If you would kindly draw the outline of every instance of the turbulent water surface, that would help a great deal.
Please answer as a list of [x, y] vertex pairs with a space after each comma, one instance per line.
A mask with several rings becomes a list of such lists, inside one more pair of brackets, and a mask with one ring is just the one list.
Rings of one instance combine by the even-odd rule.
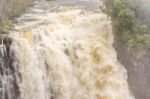
[[103, 3], [98, 0], [58, 0], [49, 2], [43, 1], [35, 2], [35, 6], [31, 7], [28, 11], [19, 18], [17, 18], [18, 23], [15, 26], [14, 31], [10, 31], [11, 46], [7, 46], [2, 43], [1, 46], [0, 69], [1, 76], [0, 77], [0, 99], [134, 99], [130, 93], [127, 81], [127, 77], [126, 70], [121, 66], [117, 60], [115, 51], [112, 45], [113, 41], [113, 37], [110, 19], [104, 14], [102, 12], [99, 8], [103, 7]]

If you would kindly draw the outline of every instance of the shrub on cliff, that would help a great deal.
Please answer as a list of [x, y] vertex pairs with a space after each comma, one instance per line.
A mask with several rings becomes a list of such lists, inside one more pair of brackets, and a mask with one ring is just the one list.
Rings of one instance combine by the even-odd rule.
[[106, 6], [106, 9], [104, 9], [104, 12], [108, 14], [112, 19], [112, 23], [113, 29], [120, 41], [125, 43], [129, 46], [133, 47], [146, 48], [150, 48], [150, 40], [149, 38], [150, 36], [147, 25], [143, 25], [137, 16], [138, 16], [136, 12], [135, 8], [130, 7], [127, 0], [103, 0]]

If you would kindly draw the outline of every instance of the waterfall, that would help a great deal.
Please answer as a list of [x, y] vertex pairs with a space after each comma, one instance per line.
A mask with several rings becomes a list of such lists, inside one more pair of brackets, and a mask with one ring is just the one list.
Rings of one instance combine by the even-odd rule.
[[10, 43], [11, 43], [10, 39], [2, 34], [0, 36], [1, 37], [0, 40], [1, 40], [0, 45], [0, 99], [16, 99], [18, 98], [18, 94], [19, 94], [17, 78], [19, 79], [19, 71], [18, 73], [17, 68], [14, 68], [19, 64], [14, 64], [17, 63], [17, 60], [15, 60], [15, 54], [12, 49], [10, 52]]
[[0, 58], [0, 68], [1, 72], [0, 79], [0, 89], [0, 99], [134, 99], [130, 92], [129, 87], [127, 81], [127, 74], [126, 70], [117, 60], [117, 54], [115, 50], [112, 45], [113, 41], [113, 36], [110, 18], [99, 9], [99, 6], [103, 6], [102, 2], [98, 0], [59, 0], [47, 2], [42, 0], [34, 3], [36, 4], [28, 10], [25, 14], [18, 18], [13, 31], [10, 31], [11, 44], [9, 49], [7, 52], [9, 56], [9, 64], [5, 54], [5, 48], [3, 43], [0, 45], [2, 54]]

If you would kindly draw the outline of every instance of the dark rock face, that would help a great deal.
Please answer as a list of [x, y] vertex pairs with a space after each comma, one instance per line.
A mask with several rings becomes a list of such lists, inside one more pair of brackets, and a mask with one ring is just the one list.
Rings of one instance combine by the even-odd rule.
[[19, 99], [19, 95], [18, 80], [19, 76], [15, 62], [14, 58], [15, 60], [14, 52], [12, 51], [10, 51], [10, 47], [11, 43], [10, 39], [5, 37], [4, 39], [1, 39], [0, 48], [0, 99]]
[[145, 51], [145, 55], [141, 56], [138, 56], [143, 53], [139, 50], [135, 49], [131, 51], [130, 49], [129, 51], [127, 46], [120, 43], [118, 42], [120, 41], [115, 40], [114, 45], [117, 51], [118, 55], [118, 60], [124, 65], [128, 72], [128, 81], [131, 89], [135, 97], [135, 99], [150, 99], [150, 76], [149, 78], [150, 72], [150, 53], [147, 52], [150, 52], [150, 51], [146, 50]]

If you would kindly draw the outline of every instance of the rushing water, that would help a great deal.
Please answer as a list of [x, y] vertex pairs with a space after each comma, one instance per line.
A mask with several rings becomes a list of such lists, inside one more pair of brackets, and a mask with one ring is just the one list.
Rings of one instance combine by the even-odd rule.
[[56, 0], [49, 3], [45, 1], [35, 2], [35, 6], [31, 7], [28, 11], [19, 18], [18, 17], [18, 22], [15, 26], [14, 31], [10, 31], [11, 45], [7, 46], [2, 42], [0, 46], [1, 50], [0, 65], [1, 74], [0, 79], [0, 99], [134, 99], [130, 93], [127, 81], [127, 74], [124, 68], [117, 60], [116, 52], [112, 45], [113, 41], [113, 37], [111, 23], [110, 19], [99, 9], [103, 6], [102, 2], [99, 2], [99, 0], [90, 0], [92, 1], [84, 0], [71, 0], [73, 1], [65, 0]]

